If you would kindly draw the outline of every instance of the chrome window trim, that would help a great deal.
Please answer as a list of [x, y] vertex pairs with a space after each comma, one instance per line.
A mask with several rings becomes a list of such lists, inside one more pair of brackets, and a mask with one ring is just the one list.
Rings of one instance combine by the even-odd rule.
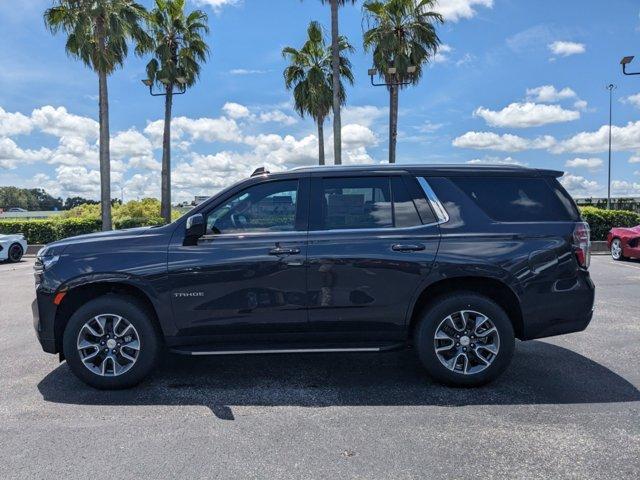
[[428, 200], [438, 220], [437, 224], [445, 223], [449, 221], [449, 216], [446, 210], [432, 189], [427, 181], [424, 177], [416, 177]]

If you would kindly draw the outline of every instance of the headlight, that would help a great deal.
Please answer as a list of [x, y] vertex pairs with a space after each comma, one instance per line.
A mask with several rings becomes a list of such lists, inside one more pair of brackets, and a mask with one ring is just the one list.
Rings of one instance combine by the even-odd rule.
[[49, 269], [55, 265], [59, 259], [59, 254], [54, 256], [37, 256], [34, 265], [34, 273], [37, 283], [39, 283], [41, 279], [41, 276], [44, 271]]
[[36, 288], [42, 283], [43, 279], [43, 273], [47, 270], [51, 268], [59, 260], [59, 256], [58, 255], [54, 256], [37, 256], [34, 265], [34, 277]]

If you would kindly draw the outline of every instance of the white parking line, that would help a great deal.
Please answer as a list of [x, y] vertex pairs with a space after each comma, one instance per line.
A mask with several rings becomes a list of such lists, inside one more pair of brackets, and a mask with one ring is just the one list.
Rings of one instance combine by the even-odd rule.
[[631, 268], [633, 269], [640, 270], [640, 264], [636, 265], [627, 263], [624, 263], [620, 261], [611, 261], [610, 263], [614, 265]]

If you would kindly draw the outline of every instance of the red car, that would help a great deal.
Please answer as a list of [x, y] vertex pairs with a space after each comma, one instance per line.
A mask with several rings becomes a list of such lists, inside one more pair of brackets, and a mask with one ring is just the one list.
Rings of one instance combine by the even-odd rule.
[[611, 229], [607, 236], [607, 242], [611, 255], [614, 260], [623, 260], [630, 257], [640, 258], [640, 224], [639, 226], [624, 228], [626, 227], [619, 227]]

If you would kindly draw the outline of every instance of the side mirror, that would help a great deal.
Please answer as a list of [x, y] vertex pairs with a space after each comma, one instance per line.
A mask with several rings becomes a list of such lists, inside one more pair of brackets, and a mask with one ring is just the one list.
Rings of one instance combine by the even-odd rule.
[[186, 228], [185, 239], [196, 240], [206, 234], [206, 226], [204, 216], [199, 213], [188, 217], [186, 224]]

